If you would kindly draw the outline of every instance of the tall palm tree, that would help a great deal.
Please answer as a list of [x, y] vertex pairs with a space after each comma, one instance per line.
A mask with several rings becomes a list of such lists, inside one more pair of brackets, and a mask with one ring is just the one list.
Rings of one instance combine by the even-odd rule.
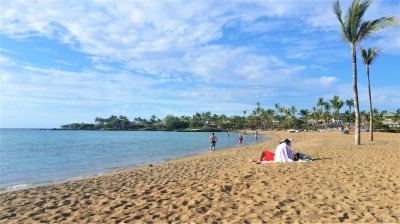
[[397, 23], [397, 18], [392, 16], [387, 16], [376, 19], [370, 20], [363, 20], [364, 14], [368, 8], [373, 2], [372, 0], [354, 0], [342, 20], [342, 11], [340, 5], [339, 0], [335, 0], [332, 5], [333, 7], [333, 11], [340, 23], [341, 34], [343, 39], [350, 44], [352, 57], [353, 82], [352, 87], [353, 85], [354, 106], [356, 118], [355, 121], [355, 144], [360, 146], [360, 126], [359, 103], [358, 99], [357, 78], [356, 53], [356, 49], [357, 43], [359, 43], [372, 35], [377, 31], [386, 27], [396, 25]]
[[377, 57], [380, 51], [382, 51], [383, 50], [379, 50], [375, 51], [375, 46], [366, 50], [364, 48], [360, 47], [360, 52], [362, 56], [363, 62], [366, 66], [367, 76], [368, 86], [369, 100], [370, 120], [370, 141], [373, 141], [373, 113], [372, 108], [371, 91], [370, 84], [369, 67], [372, 63]]

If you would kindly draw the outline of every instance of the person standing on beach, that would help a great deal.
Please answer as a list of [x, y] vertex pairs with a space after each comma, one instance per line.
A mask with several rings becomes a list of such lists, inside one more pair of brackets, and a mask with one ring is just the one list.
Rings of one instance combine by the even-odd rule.
[[210, 148], [210, 152], [214, 152], [215, 150], [216, 143], [218, 140], [218, 139], [214, 134], [213, 132], [209, 139], [209, 141], [211, 144]]

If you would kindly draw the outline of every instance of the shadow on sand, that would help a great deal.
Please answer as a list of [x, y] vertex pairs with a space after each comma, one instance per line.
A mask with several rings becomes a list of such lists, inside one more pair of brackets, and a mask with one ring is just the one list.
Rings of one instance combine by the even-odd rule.
[[313, 158], [313, 161], [320, 160], [328, 160], [333, 158]]

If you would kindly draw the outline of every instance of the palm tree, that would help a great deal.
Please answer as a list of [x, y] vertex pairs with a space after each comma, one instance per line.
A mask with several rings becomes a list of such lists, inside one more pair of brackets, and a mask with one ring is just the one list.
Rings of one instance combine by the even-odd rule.
[[306, 129], [308, 132], [308, 122], [310, 114], [310, 111], [306, 109], [301, 109], [299, 113], [299, 115], [301, 115], [304, 120], [306, 124]]
[[293, 122], [292, 121], [293, 125], [297, 126], [295, 125], [297, 125], [296, 122], [296, 118], [297, 108], [295, 106], [291, 106], [291, 110], [290, 108], [291, 115]]
[[270, 124], [269, 125], [272, 129], [273, 127], [273, 119], [275, 112], [273, 109], [270, 109], [266, 110], [262, 110], [262, 115], [265, 126], [266, 125]]
[[[243, 111], [244, 115], [244, 120], [243, 118], [244, 122], [244, 127], [246, 124], [246, 111], [245, 110]], [[246, 130], [246, 127], [245, 128]]]
[[372, 62], [376, 59], [378, 55], [381, 50], [379, 50], [375, 51], [375, 46], [371, 48], [370, 48], [366, 51], [364, 48], [360, 47], [360, 52], [362, 56], [363, 60], [363, 62], [366, 66], [367, 76], [368, 86], [369, 100], [370, 120], [370, 141], [373, 141], [373, 113], [372, 108], [371, 91], [370, 84], [369, 67]]
[[343, 107], [344, 103], [343, 101], [339, 100], [339, 96], [335, 95], [333, 99], [331, 100], [330, 101], [332, 108], [336, 111], [334, 112], [336, 120], [339, 120], [339, 110]]
[[327, 128], [327, 124], [329, 120], [331, 117], [330, 108], [331, 110], [331, 105], [329, 103], [325, 102], [324, 105], [325, 112], [323, 113], [323, 117], [325, 124], [325, 128]]
[[350, 119], [349, 119], [351, 122], [351, 109], [354, 105], [354, 101], [352, 97], [351, 99], [347, 100], [346, 101], [346, 105], [349, 106], [349, 111]]
[[317, 106], [320, 106], [321, 111], [322, 110], [322, 106], [323, 107], [325, 103], [323, 99], [323, 97], [321, 97], [318, 99]]
[[276, 114], [280, 113], [279, 112], [280, 105], [281, 104], [277, 103], [275, 105], [276, 110]]
[[282, 108], [282, 112], [284, 115], [283, 114], [283, 119], [285, 126], [286, 129], [289, 122], [290, 119], [291, 113], [290, 109]]
[[279, 112], [281, 107], [282, 106], [278, 103], [275, 104], [276, 113], [276, 117], [279, 123]]
[[228, 117], [224, 114], [220, 115], [218, 117], [218, 125], [221, 126], [221, 129], [225, 129], [225, 126], [229, 121]]
[[363, 0], [361, 3], [360, 0], [354, 0], [348, 10], [343, 19], [342, 18], [342, 11], [340, 5], [339, 0], [335, 0], [332, 5], [333, 7], [333, 11], [340, 23], [340, 26], [342, 37], [346, 42], [350, 44], [352, 57], [353, 83], [354, 106], [356, 118], [355, 121], [355, 144], [360, 146], [360, 127], [359, 104], [358, 98], [357, 79], [356, 52], [356, 47], [358, 43], [369, 37], [379, 30], [389, 26], [396, 25], [397, 21], [396, 17], [391, 16], [387, 16], [372, 20], [363, 20], [364, 14], [368, 8], [373, 2], [372, 0]]

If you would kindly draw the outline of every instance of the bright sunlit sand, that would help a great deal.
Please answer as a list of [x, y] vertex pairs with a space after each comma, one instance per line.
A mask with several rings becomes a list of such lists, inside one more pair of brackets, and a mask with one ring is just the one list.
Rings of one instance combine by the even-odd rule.
[[[361, 133], [361, 146], [354, 146], [354, 132], [344, 136], [339, 131], [289, 133], [283, 132], [262, 132], [275, 139], [266, 142], [225, 151], [218, 151], [199, 156], [195, 156], [158, 165], [60, 184], [10, 192], [0, 194], [0, 223], [185, 223], [189, 222], [200, 223], [262, 223], [293, 222], [322, 223], [353, 222], [374, 223], [378, 222], [393, 223], [400, 223], [400, 173], [399, 134], [375, 133], [375, 142], [369, 142], [367, 132]], [[294, 138], [293, 149], [310, 155], [317, 160], [309, 163], [296, 163], [288, 164], [276, 163], [260, 165], [250, 162], [248, 158], [257, 156], [265, 149], [270, 149], [273, 153], [279, 139]]]

